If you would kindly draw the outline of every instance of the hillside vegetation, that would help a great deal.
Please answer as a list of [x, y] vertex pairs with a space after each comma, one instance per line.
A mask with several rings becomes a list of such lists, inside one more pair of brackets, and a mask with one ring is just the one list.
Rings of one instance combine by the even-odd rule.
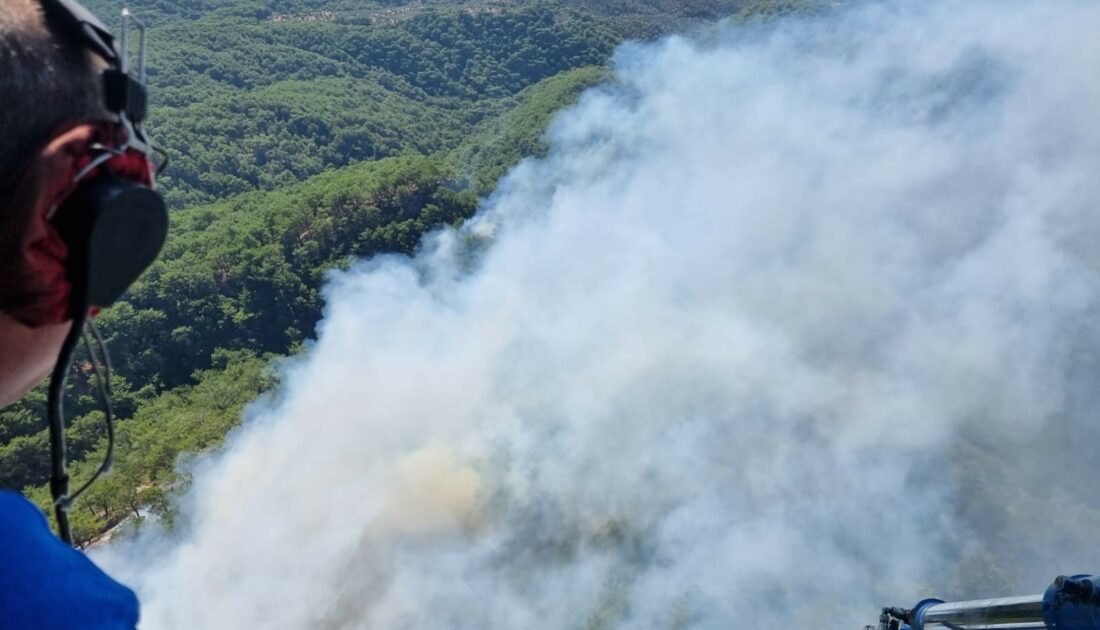
[[[553, 114], [603, 78], [612, 49], [625, 37], [647, 37], [745, 9], [746, 3], [729, 0], [698, 0], [686, 3], [599, 0], [525, 3], [371, 3], [354, 0], [137, 0], [128, 4], [150, 25], [151, 127], [174, 161], [160, 184], [173, 210], [172, 229], [163, 256], [120, 304], [98, 317], [114, 358], [119, 441], [115, 471], [78, 502], [73, 517], [76, 540], [85, 544], [128, 517], [155, 513], [170, 522], [170, 494], [187, 482], [176, 470], [182, 456], [216, 446], [239, 419], [244, 406], [274, 384], [267, 365], [311, 338], [322, 309], [320, 290], [326, 271], [378, 253], [412, 253], [426, 231], [463, 222], [511, 164], [544, 150], [541, 137]], [[43, 388], [0, 412], [0, 485], [23, 490], [46, 508], [49, 463]], [[86, 359], [79, 357], [68, 387], [67, 406], [74, 481], [89, 476], [105, 449], [104, 427]], [[84, 3], [105, 18], [118, 9], [112, 0], [90, 0]], [[776, 4], [756, 2], [753, 15]]]
[[158, 106], [150, 120], [165, 149], [175, 157], [171, 169], [161, 183], [172, 208], [193, 205], [252, 190], [271, 190], [344, 165], [409, 153], [428, 154], [458, 146], [479, 122], [502, 113], [509, 104], [503, 101], [536, 82], [566, 70], [605, 62], [616, 41], [607, 30], [573, 12], [536, 4], [496, 14], [432, 9], [400, 23], [375, 26], [350, 23], [314, 22], [275, 23], [243, 18], [179, 21], [168, 24], [151, 38], [158, 66], [149, 76]]

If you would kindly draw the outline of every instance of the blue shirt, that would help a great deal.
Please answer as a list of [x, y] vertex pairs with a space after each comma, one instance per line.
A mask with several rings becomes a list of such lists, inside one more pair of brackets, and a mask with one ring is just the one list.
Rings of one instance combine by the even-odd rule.
[[132, 630], [136, 626], [139, 616], [138, 600], [131, 590], [111, 579], [82, 552], [69, 547], [50, 532], [47, 521], [39, 509], [19, 494], [0, 490], [0, 630], [51, 630], [55, 629]]

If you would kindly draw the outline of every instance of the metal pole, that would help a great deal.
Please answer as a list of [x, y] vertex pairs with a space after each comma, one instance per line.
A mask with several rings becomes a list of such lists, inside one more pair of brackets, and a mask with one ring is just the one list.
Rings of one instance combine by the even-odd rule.
[[129, 68], [128, 48], [130, 13], [128, 9], [124, 7], [122, 11], [122, 22], [120, 42], [120, 69], [123, 73], [127, 73]]
[[140, 34], [139, 57], [139, 81], [142, 85], [146, 85], [146, 31], [143, 24], [141, 24]]
[[941, 627], [965, 630], [980, 630], [991, 629], [1017, 630], [1046, 629], [1042, 616], [1043, 595], [1027, 596], [945, 603], [933, 605], [926, 609], [920, 617], [924, 628]]

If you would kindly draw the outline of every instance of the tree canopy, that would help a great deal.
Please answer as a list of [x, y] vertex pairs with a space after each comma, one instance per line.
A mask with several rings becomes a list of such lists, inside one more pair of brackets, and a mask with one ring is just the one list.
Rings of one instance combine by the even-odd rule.
[[[412, 254], [427, 231], [466, 220], [511, 164], [544, 151], [541, 137], [553, 114], [603, 78], [615, 45], [625, 37], [647, 37], [698, 20], [734, 12], [737, 0], [697, 0], [693, 2], [578, 0], [513, 4], [458, 2], [404, 4], [399, 0], [133, 0], [129, 5], [149, 26], [150, 129], [173, 161], [158, 183], [173, 210], [169, 240], [161, 257], [120, 303], [98, 316], [114, 359], [118, 446], [115, 470], [80, 499], [72, 516], [76, 539], [84, 544], [131, 516], [136, 523], [151, 513], [170, 521], [170, 495], [187, 482], [177, 468], [181, 457], [216, 446], [240, 418], [243, 407], [273, 385], [269, 362], [293, 352], [313, 334], [322, 309], [320, 289], [327, 271], [379, 253]], [[49, 463], [44, 387], [0, 411], [0, 486], [21, 489], [47, 508]], [[73, 479], [86, 479], [101, 460], [105, 446], [104, 418], [96, 399], [88, 357], [77, 358], [66, 393]], [[121, 6], [114, 0], [85, 0], [86, 6], [109, 21]]]

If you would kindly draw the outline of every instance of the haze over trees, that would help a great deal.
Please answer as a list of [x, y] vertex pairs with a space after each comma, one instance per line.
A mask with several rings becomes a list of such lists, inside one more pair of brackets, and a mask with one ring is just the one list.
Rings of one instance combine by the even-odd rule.
[[[792, 3], [697, 0], [691, 2], [574, 0], [549, 2], [365, 3], [354, 0], [138, 0], [128, 4], [150, 26], [151, 129], [173, 160], [160, 185], [173, 211], [173, 227], [163, 256], [120, 304], [98, 317], [114, 360], [118, 442], [115, 472], [95, 485], [73, 508], [74, 536], [83, 545], [129, 517], [157, 513], [170, 522], [170, 495], [187, 481], [176, 472], [181, 455], [211, 448], [238, 422], [244, 405], [274, 385], [269, 360], [292, 353], [311, 337], [322, 308], [320, 292], [326, 271], [378, 253], [412, 253], [425, 233], [441, 225], [457, 225], [474, 213], [478, 198], [518, 159], [544, 151], [540, 137], [554, 112], [574, 101], [582, 90], [602, 80], [615, 46], [625, 38], [648, 38], [727, 15], [755, 15]], [[0, 412], [0, 485], [22, 490], [47, 507], [49, 460], [42, 388]], [[91, 380], [91, 364], [80, 358], [68, 387], [68, 417], [72, 476], [78, 483], [93, 472], [106, 446], [103, 419]], [[109, 22], [120, 7], [112, 0], [88, 0], [84, 4]]]

